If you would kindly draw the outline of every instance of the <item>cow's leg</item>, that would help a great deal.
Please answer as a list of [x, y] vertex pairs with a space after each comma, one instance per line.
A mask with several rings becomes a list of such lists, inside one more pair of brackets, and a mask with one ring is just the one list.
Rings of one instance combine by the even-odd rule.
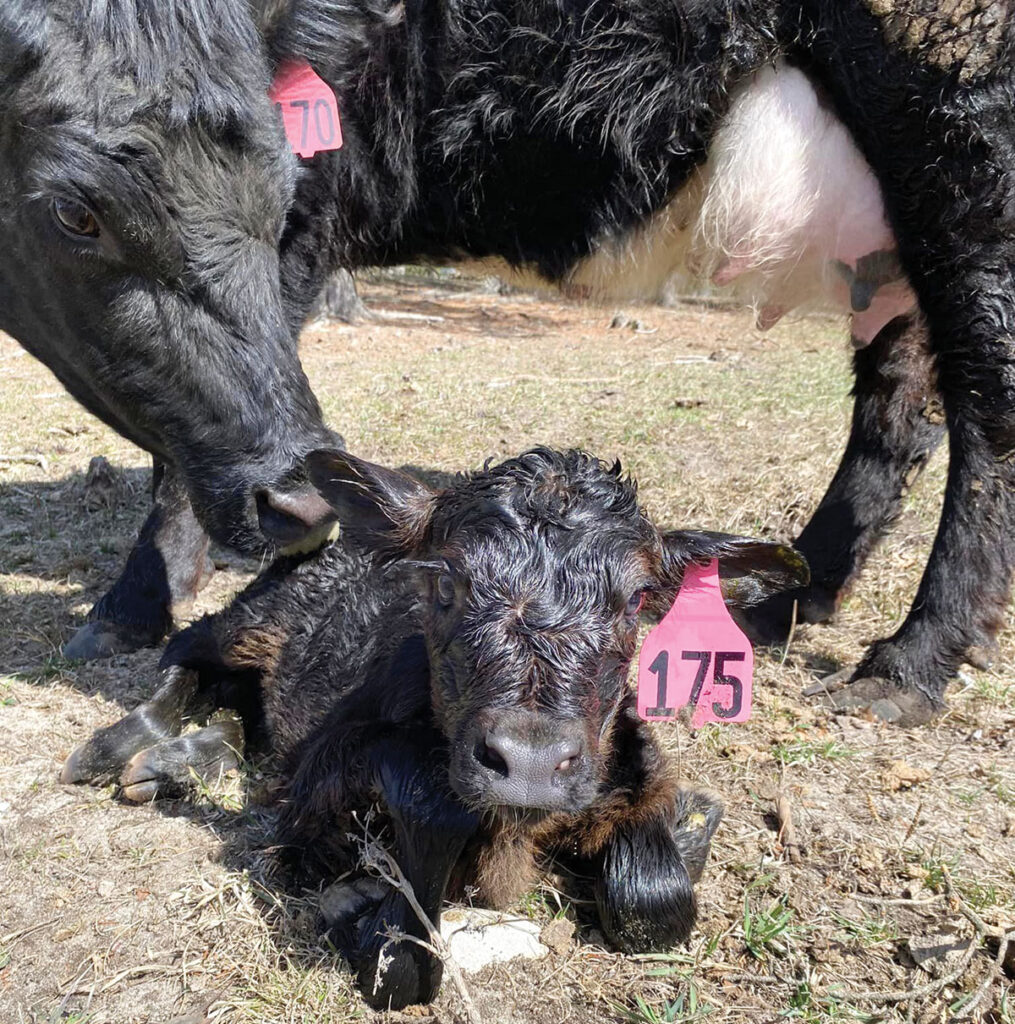
[[919, 318], [898, 318], [884, 328], [872, 342], [854, 355], [854, 404], [851, 430], [843, 458], [821, 503], [793, 545], [806, 556], [812, 573], [809, 587], [782, 593], [752, 610], [746, 617], [756, 636], [764, 642], [784, 642], [791, 627], [794, 600], [797, 604], [798, 622], [821, 622], [830, 619], [871, 552], [899, 514], [903, 498], [944, 436], [944, 420], [937, 392], [936, 375], [929, 352], [925, 326]]
[[[427, 918], [438, 927], [441, 905], [451, 872], [478, 826], [478, 817], [463, 806], [448, 787], [447, 755], [441, 735], [419, 722], [413, 728], [353, 725], [327, 728], [305, 748], [281, 804], [279, 839], [289, 848], [312, 857], [332, 871], [349, 855], [347, 838], [335, 835], [337, 821], [348, 821], [352, 811], [369, 807], [379, 795], [392, 829], [391, 853]], [[442, 963], [415, 942], [391, 940], [393, 931], [429, 943], [429, 932], [401, 891], [356, 880], [332, 895], [325, 917], [333, 940], [357, 971], [363, 996], [373, 1007], [399, 1009], [409, 1004], [430, 1002], [436, 995], [442, 976]]]
[[1015, 280], [1014, 276], [994, 293], [999, 308], [981, 313], [985, 322], [962, 329], [965, 339], [939, 350], [941, 388], [948, 419], [950, 459], [944, 508], [928, 565], [908, 617], [893, 637], [874, 643], [854, 673], [851, 682], [832, 698], [842, 708], [867, 708], [880, 717], [909, 726], [927, 721], [942, 709], [946, 686], [964, 660], [984, 661], [1004, 618], [1015, 557]]
[[[846, 687], [834, 696], [840, 707], [863, 708], [902, 725], [918, 725], [941, 711], [946, 685], [973, 650], [978, 661], [992, 647], [1007, 604], [1015, 555], [1015, 179], [1015, 116], [1008, 97], [1013, 72], [1006, 60], [973, 42], [973, 53], [986, 62], [984, 68], [968, 68], [969, 80], [960, 86], [953, 71], [936, 71], [936, 61], [951, 61], [955, 55], [926, 32], [930, 22], [913, 16], [900, 35], [872, 15], [873, 4], [809, 4], [822, 27], [810, 37], [837, 109], [859, 140], [881, 182], [896, 231], [901, 256], [926, 317], [948, 429], [950, 458], [945, 502], [930, 559], [909, 615], [894, 636], [873, 644]], [[908, 38], [917, 49], [906, 49], [899, 40]]]
[[64, 647], [63, 653], [69, 659], [90, 660], [158, 644], [171, 628], [174, 616], [184, 615], [213, 570], [208, 554], [209, 538], [196, 518], [181, 479], [173, 467], [156, 461], [153, 472], [154, 506], [144, 524], [119, 578], [89, 612], [89, 620]]

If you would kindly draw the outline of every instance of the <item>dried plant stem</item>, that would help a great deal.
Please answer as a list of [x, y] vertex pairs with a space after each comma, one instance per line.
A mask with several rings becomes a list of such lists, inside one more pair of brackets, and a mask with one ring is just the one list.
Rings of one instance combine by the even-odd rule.
[[783, 794], [779, 794], [776, 801], [776, 812], [779, 826], [778, 837], [792, 864], [798, 864], [803, 860], [796, 836], [789, 799]]

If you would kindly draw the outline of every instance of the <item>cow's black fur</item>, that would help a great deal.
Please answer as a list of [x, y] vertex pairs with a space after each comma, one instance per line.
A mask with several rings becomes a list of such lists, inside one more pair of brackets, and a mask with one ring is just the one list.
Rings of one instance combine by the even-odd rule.
[[[165, 654], [167, 680], [155, 697], [75, 751], [64, 770], [66, 782], [118, 774], [125, 795], [140, 800], [185, 786], [193, 771], [213, 772], [237, 741], [229, 721], [169, 740], [194, 713], [225, 705], [242, 711], [250, 734], [264, 733], [285, 782], [277, 800], [279, 842], [304, 875], [331, 880], [356, 866], [355, 822], [377, 802], [399, 864], [428, 915], [436, 921], [452, 876], [496, 905], [512, 903], [535, 881], [536, 859], [558, 857], [594, 880], [603, 927], [617, 946], [644, 951], [686, 940], [696, 915], [693, 885], [701, 873], [720, 810], [707, 794], [682, 789], [647, 728], [638, 720], [626, 676], [636, 648], [638, 616], [646, 591], [669, 603], [689, 562], [718, 556], [728, 598], [745, 604], [807, 579], [806, 564], [789, 548], [715, 534], [658, 532], [639, 507], [633, 482], [587, 454], [538, 449], [434, 491], [399, 473], [331, 452], [312, 456], [312, 475], [341, 518], [348, 543], [278, 560], [225, 610], [176, 635]], [[386, 972], [374, 975], [388, 926], [425, 940], [426, 932], [398, 892], [347, 886], [328, 900], [331, 934], [359, 971], [364, 993], [373, 1004], [399, 1006], [433, 998], [440, 980], [439, 964], [416, 947], [394, 944]], [[523, 752], [559, 751], [535, 774], [494, 752], [505, 735]]]
[[[560, 280], [577, 259], [637, 226], [666, 202], [701, 161], [734, 87], [774, 58], [794, 62], [815, 79], [861, 148], [880, 183], [904, 268], [919, 297], [950, 436], [951, 470], [938, 538], [912, 612], [895, 636], [872, 647], [842, 701], [865, 704], [903, 723], [922, 722], [942, 708], [945, 685], [971, 651], [989, 651], [1007, 601], [1015, 551], [1013, 520], [1015, 425], [1014, 283], [1015, 23], [1000, 0], [979, 0], [958, 28], [939, 0], [573, 0], [265, 0], [256, 7], [267, 54], [238, 59], [251, 50], [246, 29], [214, 65], [215, 89], [240, 100], [227, 131], [184, 117], [178, 173], [192, 181], [239, 183], [215, 192], [198, 211], [178, 209], [185, 229], [191, 211], [214, 226], [216, 303], [202, 322], [202, 347], [219, 354], [218, 335], [243, 336], [253, 364], [240, 361], [247, 386], [236, 394], [200, 387], [205, 402], [259, 433], [258, 460], [279, 467], [305, 434], [320, 429], [280, 321], [296, 330], [333, 267], [430, 257], [499, 255]], [[234, 196], [253, 198], [263, 223], [245, 225], [246, 237], [274, 240], [290, 194], [292, 169], [261, 93], [269, 65], [289, 56], [308, 56], [336, 89], [342, 112], [346, 147], [304, 163], [280, 242], [281, 301], [264, 265], [221, 252], [219, 227]], [[109, 288], [68, 288], [64, 282], [48, 323], [8, 313], [4, 324], [51, 363], [93, 409], [151, 446], [178, 421], [179, 386], [153, 408], [110, 411], [95, 368], [74, 377], [66, 363], [67, 337], [86, 337], [105, 362], [128, 365], [127, 382], [146, 346], [105, 342], [97, 329], [110, 300]], [[5, 46], [13, 52], [3, 94], [9, 100], [40, 66], [58, 95], [71, 93], [88, 137], [107, 133], [112, 101], [89, 87], [106, 51], [43, 44], [33, 9], [22, 1], [5, 13]], [[238, 433], [219, 430], [214, 449], [192, 431], [170, 446], [202, 518], [210, 518], [204, 489], [235, 473]], [[194, 45], [189, 37], [151, 98], [194, 87], [189, 78], [242, 17], [234, 0]], [[852, 452], [879, 452], [875, 504], [889, 510], [910, 450], [900, 430], [898, 450], [878, 439], [859, 408]], [[7, 270], [4, 294], [38, 296], [39, 261], [21, 240], [39, 235], [38, 224], [15, 231], [14, 261], [31, 269], [15, 283]], [[175, 4], [156, 16], [142, 0], [83, 5], [92, 24], [100, 11], [108, 23], [181, 17]], [[298, 415], [268, 405], [268, 424], [257, 402], [260, 375], [279, 358], [283, 369], [269, 384]], [[19, 111], [7, 124], [7, 155], [54, 134], [46, 118], [27, 142]], [[868, 542], [826, 537], [814, 529], [801, 543], [851, 550], [850, 576]], [[131, 249], [132, 263], [151, 269], [172, 257], [155, 244]], [[215, 520], [236, 525], [243, 488], [234, 483]], [[869, 491], [851, 491], [845, 521], [864, 522]], [[257, 323], [229, 304], [226, 285], [237, 284]], [[181, 327], [180, 313], [156, 324], [160, 346]], [[78, 10], [81, 0], [49, 0], [47, 12]], [[173, 219], [165, 225], [181, 244], [197, 244]], [[87, 265], [99, 277], [110, 274], [109, 255]], [[222, 381], [202, 351], [203, 382]], [[70, 335], [59, 314], [68, 307], [79, 314]], [[164, 138], [170, 122], [154, 118], [149, 131]], [[158, 167], [161, 190], [181, 186]], [[859, 392], [874, 387], [862, 368]], [[45, 273], [67, 261], [53, 254]], [[845, 477], [858, 473], [852, 453]]]
[[[0, 263], [0, 325], [46, 363], [89, 410], [175, 468], [203, 525], [222, 541], [242, 548], [263, 544], [255, 514], [255, 491], [276, 488], [306, 451], [330, 439], [301, 369], [278, 282], [278, 242], [294, 190], [297, 171], [265, 93], [270, 74], [260, 38], [244, 0], [11, 0], [0, 12], [0, 216], [6, 241]], [[83, 226], [77, 235], [61, 225], [61, 209]]]

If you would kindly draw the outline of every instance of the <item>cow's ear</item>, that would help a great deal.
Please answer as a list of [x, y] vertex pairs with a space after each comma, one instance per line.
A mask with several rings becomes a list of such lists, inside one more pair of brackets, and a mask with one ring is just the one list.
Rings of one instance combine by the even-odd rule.
[[685, 568], [691, 563], [704, 564], [713, 559], [718, 559], [720, 585], [725, 602], [729, 605], [742, 608], [751, 607], [780, 592], [808, 585], [810, 578], [809, 566], [802, 554], [786, 545], [733, 535], [701, 531], [672, 531], [663, 535], [663, 554], [661, 580], [663, 590], [674, 595], [682, 582]]
[[431, 517], [434, 492], [407, 474], [359, 459], [345, 452], [333, 450], [319, 450], [310, 453], [305, 461], [310, 480], [336, 513], [343, 535], [367, 548], [386, 551], [391, 554], [407, 553], [417, 548], [424, 540]]

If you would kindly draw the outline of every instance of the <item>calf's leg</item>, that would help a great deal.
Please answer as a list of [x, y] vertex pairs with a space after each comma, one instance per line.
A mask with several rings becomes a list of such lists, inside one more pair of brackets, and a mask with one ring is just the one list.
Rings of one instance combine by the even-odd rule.
[[667, 949], [688, 939], [698, 915], [694, 886], [701, 876], [713, 834], [721, 817], [721, 806], [709, 794], [680, 789], [672, 800], [662, 802], [656, 807], [640, 806], [638, 819], [618, 823], [602, 851], [596, 878], [596, 901], [604, 933], [617, 948], [631, 953]]
[[[352, 811], [367, 809], [379, 797], [392, 828], [391, 853], [428, 919], [438, 927], [442, 902], [451, 872], [478, 825], [478, 817], [459, 802], [448, 786], [447, 756], [442, 736], [421, 722], [409, 727], [374, 725], [328, 726], [304, 748], [281, 804], [279, 839], [291, 849], [333, 871], [352, 854], [336, 822], [349, 821]], [[429, 942], [428, 931], [401, 891], [353, 882], [342, 909], [329, 920], [332, 938], [355, 968], [364, 997], [373, 1007], [396, 1010], [410, 1004], [430, 1002], [437, 994], [443, 971], [442, 963], [415, 942], [391, 940], [390, 932]]]
[[594, 804], [577, 822], [569, 822], [556, 841], [566, 861], [577, 855], [577, 872], [594, 876], [597, 905], [604, 933], [616, 947], [631, 952], [665, 949], [687, 940], [698, 915], [694, 886], [701, 876], [712, 838], [722, 816], [722, 806], [712, 793], [681, 788], [646, 725], [640, 722], [629, 698], [615, 726], [606, 796]]
[[170, 737], [178, 736], [189, 718], [198, 712], [203, 704], [197, 672], [174, 666], [165, 671], [163, 684], [150, 699], [113, 724], [97, 731], [82, 745], [75, 749], [64, 764], [60, 778], [63, 783], [89, 782], [95, 784], [103, 784], [118, 776], [126, 763], [139, 752]]
[[119, 578], [90, 611], [87, 621], [63, 648], [64, 657], [76, 660], [90, 660], [132, 651], [159, 643], [171, 628], [174, 615], [184, 614], [214, 570], [208, 555], [209, 538], [195, 516], [181, 478], [173, 467], [156, 460], [153, 472], [153, 508], [144, 524]]
[[854, 406], [850, 434], [842, 460], [819, 506], [793, 545], [808, 559], [812, 581], [806, 588], [782, 593], [744, 614], [755, 635], [763, 642], [782, 643], [790, 631], [794, 600], [799, 622], [825, 622], [834, 614], [848, 588], [885, 532], [898, 516], [903, 499], [945, 434], [944, 418], [938, 398], [936, 376], [929, 351], [925, 325], [916, 316], [895, 319], [854, 356]]

